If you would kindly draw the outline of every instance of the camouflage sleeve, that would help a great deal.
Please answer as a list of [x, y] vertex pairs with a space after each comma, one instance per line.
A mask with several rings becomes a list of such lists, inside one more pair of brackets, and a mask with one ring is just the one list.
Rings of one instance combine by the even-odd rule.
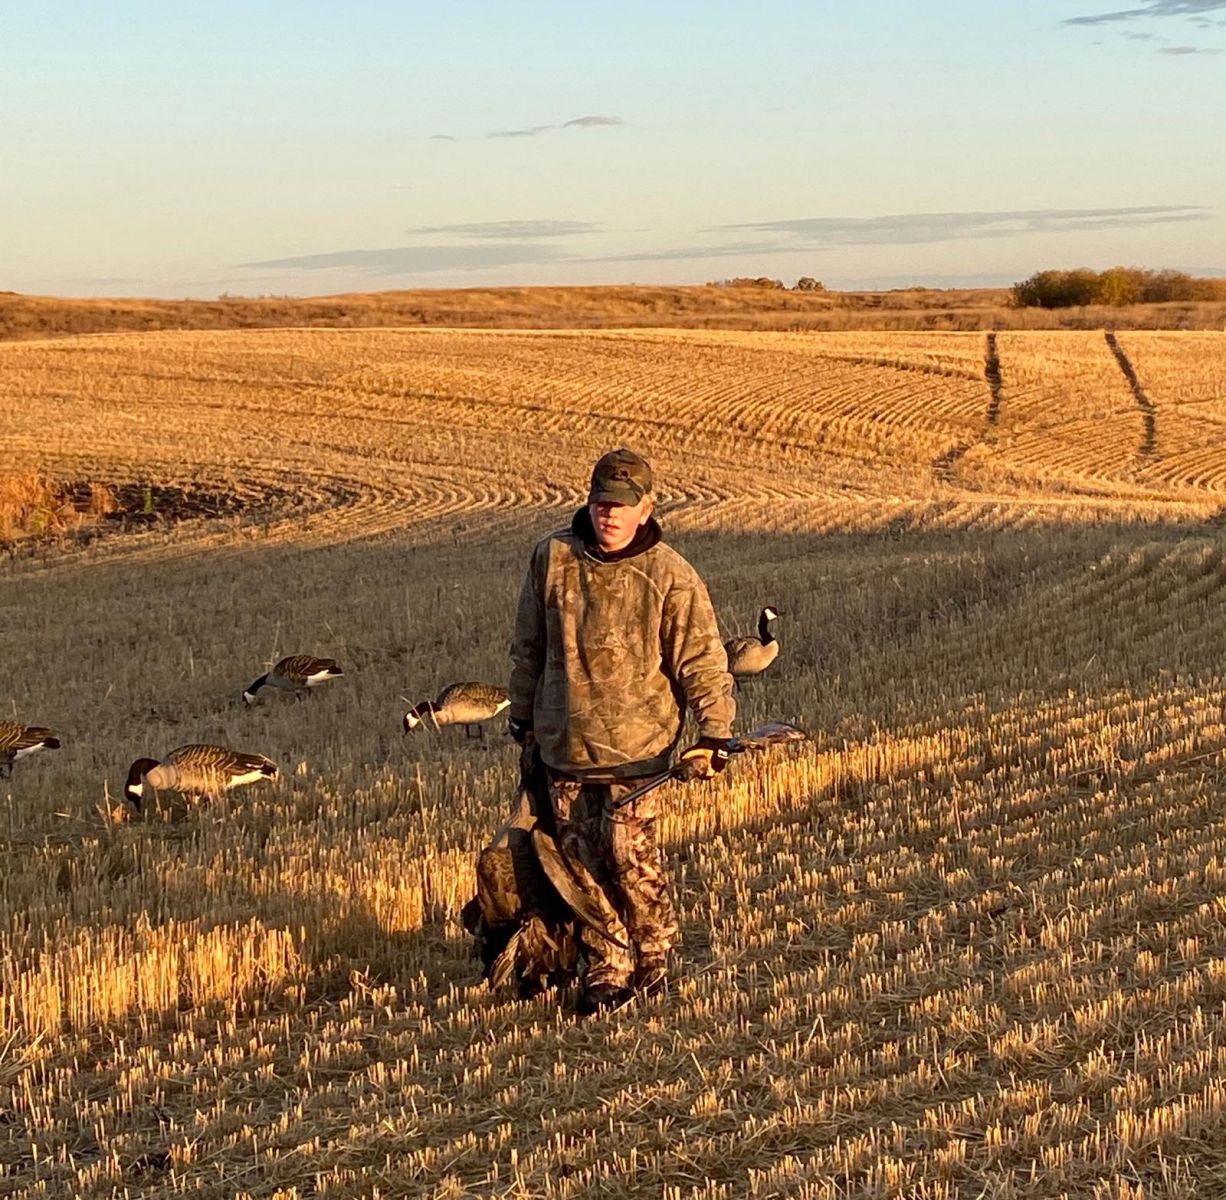
[[542, 573], [540, 568], [541, 547], [534, 552], [520, 591], [510, 650], [512, 669], [508, 688], [510, 703], [509, 715], [520, 720], [532, 720], [535, 695], [544, 664], [546, 636]]
[[661, 635], [665, 667], [680, 686], [698, 723], [700, 736], [722, 738], [731, 737], [735, 708], [732, 677], [727, 670], [727, 657], [719, 633], [715, 615], [706, 587], [695, 573], [690, 579], [680, 580], [670, 589], [665, 599]]

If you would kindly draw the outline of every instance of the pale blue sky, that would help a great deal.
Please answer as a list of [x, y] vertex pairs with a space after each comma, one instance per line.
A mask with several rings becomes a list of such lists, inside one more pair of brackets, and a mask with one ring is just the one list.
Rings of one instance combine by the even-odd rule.
[[307, 294], [420, 286], [628, 282], [695, 283], [737, 274], [814, 275], [838, 287], [1011, 282], [1045, 266], [1133, 264], [1226, 272], [1226, 0], [983, 0], [735, 3], [719, 0], [410, 3], [48, 2], [0, 14], [0, 289], [69, 295]]

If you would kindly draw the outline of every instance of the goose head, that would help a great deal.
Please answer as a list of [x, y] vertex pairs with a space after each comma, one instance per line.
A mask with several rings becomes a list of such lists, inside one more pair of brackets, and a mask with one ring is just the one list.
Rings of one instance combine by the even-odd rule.
[[427, 716], [431, 718], [437, 729], [438, 723], [435, 714], [435, 704], [431, 701], [423, 701], [416, 705], [405, 714], [403, 721], [403, 729], [406, 734], [415, 730], [424, 723]]
[[243, 693], [243, 699], [247, 706], [251, 706], [257, 703], [257, 693], [261, 687], [263, 687], [267, 681], [268, 677], [266, 673], [254, 681]]
[[158, 761], [150, 758], [141, 758], [134, 761], [130, 766], [124, 788], [124, 796], [137, 812], [141, 811], [145, 785], [145, 775], [159, 765]]

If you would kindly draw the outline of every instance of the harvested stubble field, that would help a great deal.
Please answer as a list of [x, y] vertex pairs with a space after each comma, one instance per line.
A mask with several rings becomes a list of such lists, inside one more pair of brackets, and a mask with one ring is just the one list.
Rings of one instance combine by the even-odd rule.
[[[6, 468], [122, 488], [142, 481], [231, 498], [221, 516], [19, 549], [0, 565], [4, 712], [60, 731], [65, 748], [22, 763], [5, 784], [0, 900], [0, 1194], [39, 1196], [487, 1196], [1179, 1198], [1226, 1194], [1226, 805], [1226, 335], [1120, 332], [1117, 355], [1101, 333], [844, 334], [284, 331], [124, 334], [0, 345], [0, 443]], [[668, 533], [704, 572], [728, 634], [748, 629], [763, 602], [782, 608], [780, 662], [740, 693], [742, 729], [771, 716], [803, 722], [814, 744], [734, 767], [713, 786], [673, 789], [664, 833], [685, 936], [683, 975], [668, 998], [579, 1024], [548, 999], [519, 1004], [480, 989], [456, 916], [472, 887], [472, 857], [511, 803], [515, 756], [504, 737], [400, 736], [401, 697], [422, 698], [453, 678], [503, 679], [510, 612], [531, 541], [568, 518], [598, 452], [626, 442], [652, 456]], [[109, 820], [129, 760], [202, 739], [273, 755], [283, 778], [188, 814], [129, 824]], [[349, 674], [302, 704], [241, 705], [241, 688], [284, 652], [335, 654]]]

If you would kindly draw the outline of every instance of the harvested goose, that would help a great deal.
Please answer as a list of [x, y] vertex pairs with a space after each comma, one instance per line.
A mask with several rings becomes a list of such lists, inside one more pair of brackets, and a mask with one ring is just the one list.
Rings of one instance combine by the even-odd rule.
[[166, 789], [197, 796], [215, 797], [236, 788], [265, 779], [275, 779], [279, 773], [276, 764], [263, 755], [236, 751], [216, 745], [193, 744], [175, 748], [160, 761], [149, 758], [136, 759], [130, 767], [124, 790], [125, 797], [137, 811], [141, 811], [145, 788]]
[[736, 637], [725, 642], [729, 672], [737, 679], [752, 677], [761, 673], [775, 661], [779, 650], [779, 642], [771, 631], [770, 625], [779, 615], [771, 605], [762, 609], [759, 616], [757, 637]]
[[16, 761], [44, 749], [60, 749], [61, 740], [47, 727], [27, 726], [15, 721], [0, 721], [0, 778], [8, 778]]
[[243, 698], [249, 706], [256, 702], [257, 694], [262, 687], [269, 686], [292, 693], [300, 700], [309, 690], [329, 680], [342, 676], [344, 672], [333, 658], [320, 658], [307, 655], [294, 655], [282, 658], [271, 670], [254, 681], [243, 693]]
[[505, 688], [479, 682], [463, 682], [450, 684], [434, 700], [421, 701], [404, 716], [403, 726], [406, 733], [415, 729], [427, 719], [438, 729], [446, 725], [464, 725], [467, 738], [475, 730], [478, 736], [482, 734], [481, 723], [492, 719], [509, 706], [509, 697]]
[[514, 983], [521, 997], [530, 997], [549, 985], [565, 985], [577, 977], [579, 945], [574, 917], [541, 868], [531, 837], [536, 822], [527, 797], [522, 797], [518, 811], [479, 855], [477, 865], [477, 894], [465, 905], [461, 915], [464, 927], [475, 939], [474, 951], [482, 962], [483, 975], [492, 990]]

